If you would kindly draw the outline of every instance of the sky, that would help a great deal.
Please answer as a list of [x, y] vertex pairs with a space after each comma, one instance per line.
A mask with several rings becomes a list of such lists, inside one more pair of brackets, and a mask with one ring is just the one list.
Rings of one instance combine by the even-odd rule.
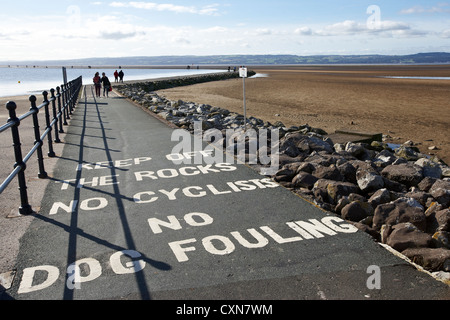
[[137, 1], [101, 1], [85, 0], [31, 1], [27, 0], [13, 1], [1, 1], [0, 14], [0, 61], [41, 60], [56, 60], [101, 57], [116, 57], [182, 55], [288, 54], [301, 55], [359, 54], [383, 54], [392, 55], [425, 52], [450, 52], [450, 1], [360, 0], [319, 0], [315, 1], [289, 0], [244, 0], [208, 1], [204, 0], [182, 1], [171, 0]]

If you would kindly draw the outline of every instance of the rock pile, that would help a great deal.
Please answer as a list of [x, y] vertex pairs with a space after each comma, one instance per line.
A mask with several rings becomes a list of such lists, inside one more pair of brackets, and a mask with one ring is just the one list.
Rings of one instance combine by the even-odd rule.
[[[331, 148], [317, 147], [316, 137], [297, 133], [288, 133], [280, 142], [281, 156], [289, 154], [290, 159], [285, 157], [283, 166], [273, 179], [327, 211], [332, 212], [353, 223], [360, 229], [368, 233], [376, 240], [392, 247], [429, 271], [450, 271], [450, 168], [436, 158], [429, 158], [408, 147], [402, 146], [395, 150], [391, 150], [384, 144], [375, 142], [370, 145], [359, 143], [334, 144], [325, 138]], [[404, 156], [404, 152], [413, 157], [408, 159]]]
[[[128, 84], [114, 84], [114, 88], [121, 92], [127, 92], [130, 98], [134, 96], [136, 92], [149, 92], [182, 86], [184, 86], [214, 81], [218, 81], [230, 79], [239, 78], [239, 73], [235, 72], [223, 72], [219, 73], [214, 73], [190, 76], [175, 77], [163, 80], [147, 81], [139, 82]], [[251, 77], [257, 74], [253, 71], [249, 71], [247, 76]]]
[[[343, 144], [334, 144], [325, 131], [305, 125], [287, 128], [280, 121], [274, 124], [252, 117], [247, 120], [253, 129], [279, 129], [279, 157], [280, 167], [277, 173], [271, 177], [280, 184], [323, 209], [339, 216], [371, 235], [375, 240], [390, 246], [431, 272], [450, 272], [450, 168], [440, 160], [421, 154], [409, 144], [402, 145], [393, 150], [387, 144], [380, 142], [369, 144], [348, 142]], [[139, 89], [128, 87], [122, 93], [178, 127], [193, 131], [195, 121], [202, 121], [202, 130], [214, 128], [220, 130], [241, 128], [245, 122], [243, 116], [220, 108], [207, 105], [181, 101], [170, 101], [153, 93]], [[254, 166], [260, 168], [261, 164]]]

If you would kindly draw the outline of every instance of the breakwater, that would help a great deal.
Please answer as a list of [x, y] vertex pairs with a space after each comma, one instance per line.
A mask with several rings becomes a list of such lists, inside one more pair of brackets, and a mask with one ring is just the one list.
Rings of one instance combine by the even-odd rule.
[[[165, 79], [150, 81], [142, 81], [126, 84], [116, 85], [115, 87], [118, 91], [123, 92], [127, 92], [131, 94], [128, 98], [133, 98], [133, 93], [140, 92], [149, 92], [166, 89], [203, 83], [215, 81], [220, 81], [239, 78], [239, 72], [222, 72], [220, 73], [215, 73], [198, 75], [188, 76], [173, 77]], [[249, 77], [256, 75], [255, 71], [249, 71], [248, 74]]]

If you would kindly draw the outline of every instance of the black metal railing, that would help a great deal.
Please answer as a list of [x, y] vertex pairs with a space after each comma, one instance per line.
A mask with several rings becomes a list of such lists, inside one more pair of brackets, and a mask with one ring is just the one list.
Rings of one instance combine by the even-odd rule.
[[[82, 76], [64, 85], [50, 90], [50, 97], [47, 91], [43, 91], [43, 104], [36, 106], [37, 97], [33, 95], [28, 98], [31, 104], [30, 111], [17, 118], [16, 112], [17, 104], [12, 101], [6, 102], [6, 107], [9, 112], [9, 118], [6, 124], [0, 127], [0, 134], [9, 129], [11, 129], [15, 160], [14, 169], [0, 186], [0, 195], [6, 189], [11, 182], [17, 176], [18, 180], [21, 206], [19, 208], [20, 215], [28, 215], [33, 213], [32, 207], [29, 203], [25, 175], [28, 162], [35, 152], [37, 152], [37, 159], [39, 168], [38, 177], [45, 180], [48, 176], [45, 170], [42, 148], [45, 138], [47, 138], [48, 146], [48, 157], [55, 157], [55, 153], [53, 149], [53, 143], [60, 143], [59, 133], [64, 133], [63, 125], [67, 125], [67, 119], [69, 119], [76, 105], [82, 85]], [[21, 122], [31, 116], [32, 116], [34, 132], [34, 145], [24, 158], [19, 130]], [[45, 112], [45, 129], [41, 135], [38, 114], [43, 108]], [[53, 141], [53, 131], [55, 136]]]

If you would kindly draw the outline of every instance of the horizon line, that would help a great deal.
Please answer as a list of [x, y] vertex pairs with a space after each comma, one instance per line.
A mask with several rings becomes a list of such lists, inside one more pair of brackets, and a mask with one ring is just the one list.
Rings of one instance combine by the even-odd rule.
[[205, 57], [247, 57], [256, 56], [256, 57], [271, 56], [303, 57], [353, 57], [360, 56], [365, 57], [370, 56], [393, 57], [400, 57], [417, 55], [424, 54], [450, 54], [450, 52], [442, 51], [432, 51], [428, 52], [420, 52], [404, 54], [382, 54], [378, 53], [356, 54], [312, 54], [308, 55], [290, 54], [285, 54], [281, 53], [277, 54], [230, 54], [194, 55], [157, 55], [153, 56], [151, 55], [145, 56], [141, 55], [137, 56], [106, 57], [94, 57], [78, 58], [56, 59], [51, 59], [43, 60], [39, 59], [33, 60], [0, 60], [0, 63], [34, 62], [48, 62], [71, 61], [78, 61], [94, 59], [125, 59], [150, 58], [179, 57], [177, 58], [186, 57], [200, 58]]

